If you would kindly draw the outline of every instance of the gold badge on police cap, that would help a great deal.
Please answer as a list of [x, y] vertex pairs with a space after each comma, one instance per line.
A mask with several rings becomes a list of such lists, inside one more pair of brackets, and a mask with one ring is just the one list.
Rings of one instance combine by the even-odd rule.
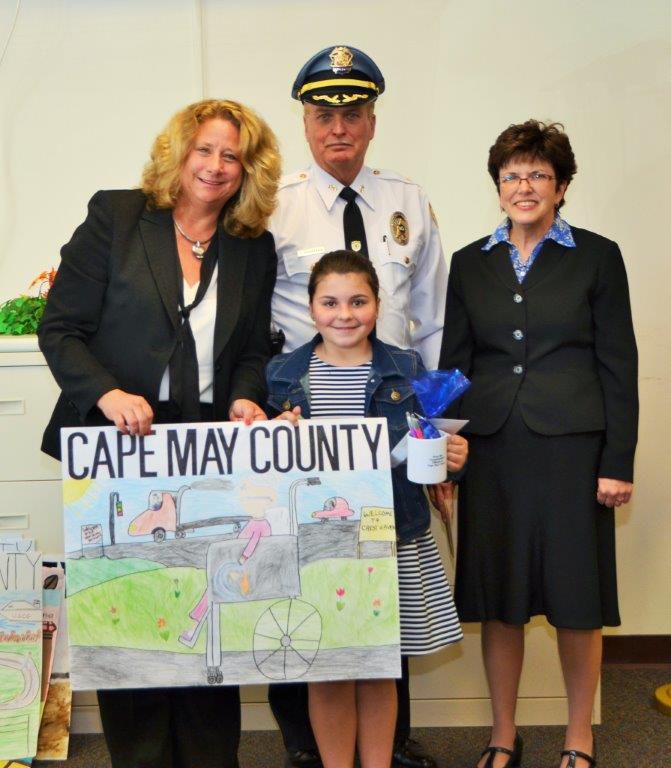
[[351, 71], [353, 62], [353, 55], [350, 49], [344, 46], [336, 46], [331, 52], [329, 56], [331, 67], [334, 74], [347, 74]]
[[409, 241], [409, 227], [407, 218], [402, 212], [397, 211], [392, 214], [390, 221], [390, 228], [394, 241], [400, 245], [407, 245]]

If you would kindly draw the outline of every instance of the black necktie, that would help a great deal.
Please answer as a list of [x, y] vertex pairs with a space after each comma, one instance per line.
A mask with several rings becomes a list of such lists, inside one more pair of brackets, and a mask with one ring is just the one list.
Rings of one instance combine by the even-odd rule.
[[215, 234], [202, 260], [199, 285], [192, 303], [185, 306], [183, 294], [183, 280], [180, 269], [179, 294], [179, 312], [182, 322], [178, 328], [175, 348], [169, 364], [170, 399], [179, 411], [182, 421], [187, 422], [200, 421], [200, 396], [198, 362], [195, 341], [190, 323], [190, 313], [203, 299], [211, 281], [218, 254], [218, 239]]
[[338, 195], [345, 200], [346, 204], [343, 215], [343, 224], [345, 243], [346, 249], [354, 251], [368, 257], [368, 251], [365, 231], [362, 214], [356, 200], [357, 192], [349, 187], [344, 187]]

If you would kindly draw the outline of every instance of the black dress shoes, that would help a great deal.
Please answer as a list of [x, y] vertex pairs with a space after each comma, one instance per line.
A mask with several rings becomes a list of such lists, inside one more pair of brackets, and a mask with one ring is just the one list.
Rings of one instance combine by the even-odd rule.
[[597, 764], [596, 757], [596, 744], [594, 740], [592, 751], [592, 756], [586, 753], [578, 750], [565, 750], [561, 751], [561, 757], [568, 756], [569, 758], [565, 768], [576, 768], [577, 764], [577, 759], [583, 759], [590, 768], [596, 768]]
[[523, 749], [523, 744], [522, 737], [516, 733], [512, 749], [493, 745], [489, 746], [482, 752], [481, 757], [488, 755], [488, 758], [484, 764], [483, 768], [491, 768], [494, 764], [494, 759], [498, 752], [509, 756], [504, 768], [520, 768]]
[[[393, 755], [393, 768], [437, 768], [436, 762], [423, 752], [420, 744], [410, 738], [403, 742], [395, 745]], [[317, 750], [287, 750], [285, 768], [324, 768]]]
[[408, 738], [403, 742], [395, 744], [393, 755], [393, 768], [437, 768], [436, 762], [422, 750], [421, 745], [415, 740]]
[[318, 751], [314, 750], [293, 750], [287, 750], [285, 762], [285, 768], [324, 768], [320, 757]]

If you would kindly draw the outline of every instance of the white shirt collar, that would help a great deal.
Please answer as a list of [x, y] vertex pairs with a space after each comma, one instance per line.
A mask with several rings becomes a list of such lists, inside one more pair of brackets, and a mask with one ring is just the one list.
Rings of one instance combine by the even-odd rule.
[[[310, 171], [316, 188], [326, 207], [330, 212], [344, 185], [316, 164], [312, 164]], [[375, 210], [371, 170], [364, 165], [350, 187], [354, 189], [370, 209]]]

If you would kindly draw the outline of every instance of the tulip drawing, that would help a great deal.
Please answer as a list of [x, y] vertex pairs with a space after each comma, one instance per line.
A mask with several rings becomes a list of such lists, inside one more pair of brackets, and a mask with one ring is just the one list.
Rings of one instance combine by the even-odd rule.
[[373, 599], [372, 603], [373, 615], [376, 617], [380, 615], [381, 609], [381, 600], [378, 596], [377, 598]]
[[167, 628], [167, 623], [164, 617], [159, 617], [157, 620], [157, 627], [159, 632], [159, 636], [165, 641], [169, 640], [170, 633]]

